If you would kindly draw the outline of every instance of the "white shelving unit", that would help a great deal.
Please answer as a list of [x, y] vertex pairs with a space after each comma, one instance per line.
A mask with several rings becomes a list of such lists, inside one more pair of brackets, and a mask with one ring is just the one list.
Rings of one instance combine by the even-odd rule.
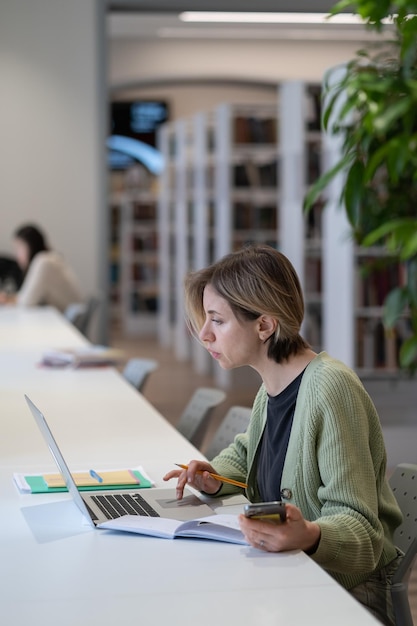
[[[160, 292], [159, 335], [161, 343], [174, 346], [177, 358], [184, 359], [191, 357], [198, 371], [215, 374], [217, 384], [228, 388], [233, 381], [233, 374], [215, 367], [213, 371], [206, 351], [195, 342], [190, 343], [189, 334], [183, 322], [183, 278], [189, 270], [201, 268], [249, 242], [263, 242], [280, 248], [293, 262], [304, 287], [309, 259], [320, 259], [320, 236], [316, 233], [306, 241], [307, 236], [302, 208], [303, 198], [308, 182], [309, 146], [320, 144], [320, 132], [309, 128], [308, 86], [299, 81], [279, 86], [277, 105], [238, 105], [222, 104], [210, 113], [197, 115], [191, 120], [182, 120], [161, 128], [158, 146], [166, 157], [167, 168], [160, 180], [159, 214], [160, 252]], [[307, 304], [321, 320], [321, 295], [315, 286], [307, 295]], [[314, 335], [320, 341], [320, 331]], [[239, 371], [239, 379], [246, 380]]]
[[[215, 166], [214, 170], [215, 188], [215, 232], [214, 261], [250, 242], [267, 242], [273, 245], [278, 245], [279, 197], [277, 185], [278, 149], [277, 124], [277, 108], [270, 105], [234, 105], [224, 104], [217, 107], [214, 113], [214, 124]], [[214, 371], [216, 382], [220, 386], [229, 387], [234, 380], [254, 379], [251, 370], [244, 374], [226, 371], [216, 366]]]
[[156, 217], [156, 194], [150, 191], [125, 191], [120, 199], [120, 301], [122, 326], [127, 335], [156, 335], [157, 329], [157, 312], [159, 295], [158, 278], [158, 265], [159, 261], [158, 246], [158, 233]]
[[[191, 342], [184, 320], [183, 295], [183, 281], [186, 273], [206, 266], [248, 241], [267, 241], [276, 245], [278, 216], [276, 180], [276, 165], [278, 156], [276, 134], [276, 108], [272, 106], [221, 105], [209, 113], [199, 113], [190, 120], [183, 120], [161, 127], [159, 134], [159, 148], [166, 157], [167, 167], [160, 181], [159, 209], [160, 279], [159, 337], [162, 344], [172, 345], [178, 359], [192, 358], [197, 370], [202, 373], [212, 372], [212, 362], [205, 349], [195, 341]], [[217, 384], [227, 387], [230, 383], [230, 374], [216, 367], [214, 371]], [[267, 175], [271, 176], [271, 162], [274, 169], [273, 184], [265, 184]]]
[[[192, 117], [193, 145], [191, 155], [193, 166], [192, 186], [191, 190], [192, 220], [191, 229], [193, 245], [191, 259], [191, 269], [196, 270], [206, 267], [213, 260], [214, 238], [214, 201], [213, 176], [213, 154], [210, 153], [212, 140], [213, 124], [209, 114], [199, 113]], [[192, 358], [197, 372], [201, 374], [208, 374], [211, 370], [211, 358], [203, 346], [197, 340], [191, 341]]]
[[189, 332], [185, 322], [183, 288], [184, 277], [190, 268], [191, 243], [190, 212], [191, 193], [190, 176], [190, 124], [188, 120], [180, 120], [164, 125], [158, 130], [158, 148], [165, 157], [166, 167], [159, 181], [158, 218], [159, 242], [159, 295], [158, 336], [162, 345], [174, 347], [176, 357], [180, 360], [187, 360], [191, 353]]
[[[196, 368], [203, 373], [215, 372], [217, 384], [227, 387], [235, 381], [233, 373], [214, 368], [204, 349], [190, 338], [184, 320], [183, 297], [183, 278], [188, 271], [201, 268], [249, 242], [264, 242], [276, 246], [289, 257], [299, 275], [305, 296], [306, 316], [302, 331], [315, 350], [324, 349], [366, 377], [397, 376], [397, 338], [407, 336], [406, 320], [402, 320], [396, 334], [384, 336], [381, 326], [382, 302], [362, 302], [357, 295], [367, 289], [359, 268], [367, 257], [378, 258], [382, 251], [357, 249], [354, 245], [345, 213], [339, 202], [344, 179], [339, 175], [327, 189], [325, 198], [306, 217], [301, 209], [308, 185], [338, 160], [341, 148], [340, 139], [320, 132], [320, 86], [291, 80], [278, 86], [276, 108], [269, 105], [220, 105], [213, 111], [163, 127], [160, 132], [160, 147], [169, 165], [160, 180], [161, 190], [159, 201], [160, 277], [159, 337], [163, 344], [173, 345], [178, 359], [192, 358]], [[241, 371], [236, 379], [246, 380]], [[401, 283], [401, 268], [397, 274]]]
[[320, 167], [320, 156], [322, 148], [322, 137], [319, 129], [320, 115], [317, 105], [320, 87], [299, 81], [290, 81], [279, 86], [279, 108], [278, 113], [280, 142], [280, 167], [279, 171], [280, 189], [280, 250], [291, 260], [299, 277], [305, 297], [305, 318], [301, 332], [316, 350], [320, 350], [322, 346], [322, 322], [321, 263], [322, 252], [321, 209], [319, 205], [314, 208], [310, 216], [305, 216], [303, 212], [303, 203], [305, 194], [311, 179], [319, 175]]

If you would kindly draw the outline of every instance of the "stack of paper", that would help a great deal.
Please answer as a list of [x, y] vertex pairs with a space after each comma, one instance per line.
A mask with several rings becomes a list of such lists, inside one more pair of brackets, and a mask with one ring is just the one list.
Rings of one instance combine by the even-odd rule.
[[[105, 470], [97, 472], [102, 481], [100, 482], [88, 471], [75, 472], [72, 475], [80, 491], [125, 489], [148, 488], [153, 486], [152, 482], [141, 467], [140, 468], [119, 470]], [[21, 493], [45, 493], [62, 492], [67, 491], [64, 480], [60, 474], [25, 475], [16, 472], [13, 476], [15, 483]]]
[[87, 347], [72, 349], [61, 349], [49, 350], [44, 353], [40, 364], [51, 367], [87, 367], [105, 365], [114, 365], [123, 360], [124, 356], [122, 351], [102, 346], [89, 346]]

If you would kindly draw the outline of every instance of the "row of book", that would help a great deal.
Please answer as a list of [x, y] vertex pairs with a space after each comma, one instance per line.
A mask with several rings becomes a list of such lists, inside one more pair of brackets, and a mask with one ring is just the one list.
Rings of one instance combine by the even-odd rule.
[[235, 143], [240, 144], [256, 143], [257, 144], [275, 144], [277, 141], [277, 136], [278, 132], [277, 127], [277, 122], [276, 118], [264, 118], [252, 116], [239, 116], [234, 117], [233, 124], [233, 138]]
[[133, 222], [150, 221], [155, 221], [157, 216], [156, 215], [156, 202], [143, 203], [145, 202], [133, 202], [132, 211], [132, 218]]
[[409, 335], [408, 321], [405, 319], [399, 320], [395, 328], [391, 329], [386, 329], [380, 319], [376, 318], [360, 318], [357, 320], [356, 351], [356, 363], [358, 368], [368, 370], [376, 370], [381, 369], [392, 372], [397, 370], [399, 366], [399, 351], [403, 342]]
[[276, 159], [271, 161], [271, 162], [260, 164], [249, 161], [234, 166], [233, 171], [233, 183], [235, 187], [269, 188], [278, 186], [278, 168]]
[[130, 311], [133, 313], [141, 313], [139, 312], [153, 313], [157, 311], [158, 307], [158, 300], [156, 296], [148, 295], [144, 295], [139, 291], [132, 291], [130, 295]]
[[277, 228], [278, 211], [276, 206], [254, 206], [249, 203], [235, 203], [233, 210], [233, 225], [236, 230], [276, 230]]
[[357, 307], [383, 306], [385, 300], [389, 292], [395, 288], [405, 284], [406, 280], [406, 268], [404, 264], [391, 262], [385, 258], [376, 259], [370, 258], [361, 258], [359, 264], [357, 277], [356, 298], [356, 303]]
[[158, 279], [158, 268], [156, 263], [152, 264], [132, 263], [131, 268], [131, 277], [133, 281], [154, 282]]
[[136, 232], [131, 238], [131, 248], [133, 252], [153, 251], [157, 250], [158, 244], [158, 237], [156, 232], [144, 232], [142, 235]]

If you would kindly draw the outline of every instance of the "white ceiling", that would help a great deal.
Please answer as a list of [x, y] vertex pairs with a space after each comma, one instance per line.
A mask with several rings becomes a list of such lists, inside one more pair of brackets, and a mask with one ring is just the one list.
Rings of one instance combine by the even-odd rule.
[[[330, 23], [325, 25], [307, 25], [249, 24], [242, 25], [224, 24], [218, 24], [214, 25], [182, 22], [177, 15], [170, 13], [159, 13], [155, 14], [132, 12], [111, 12], [108, 16], [108, 37], [113, 40], [122, 39], [180, 39], [184, 40], [195, 39], [253, 39], [302, 40], [367, 41], [375, 39], [375, 35], [366, 31], [365, 27], [356, 25], [342, 26]], [[386, 31], [390, 31], [387, 26]]]

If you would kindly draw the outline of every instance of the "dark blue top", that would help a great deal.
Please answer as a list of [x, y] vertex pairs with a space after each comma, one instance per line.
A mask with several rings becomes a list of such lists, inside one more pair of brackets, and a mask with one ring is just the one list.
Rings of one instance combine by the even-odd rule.
[[274, 397], [268, 396], [267, 419], [261, 440], [258, 458], [257, 475], [258, 489], [263, 502], [281, 500], [281, 479], [293, 421], [297, 397], [304, 370], [280, 393]]

